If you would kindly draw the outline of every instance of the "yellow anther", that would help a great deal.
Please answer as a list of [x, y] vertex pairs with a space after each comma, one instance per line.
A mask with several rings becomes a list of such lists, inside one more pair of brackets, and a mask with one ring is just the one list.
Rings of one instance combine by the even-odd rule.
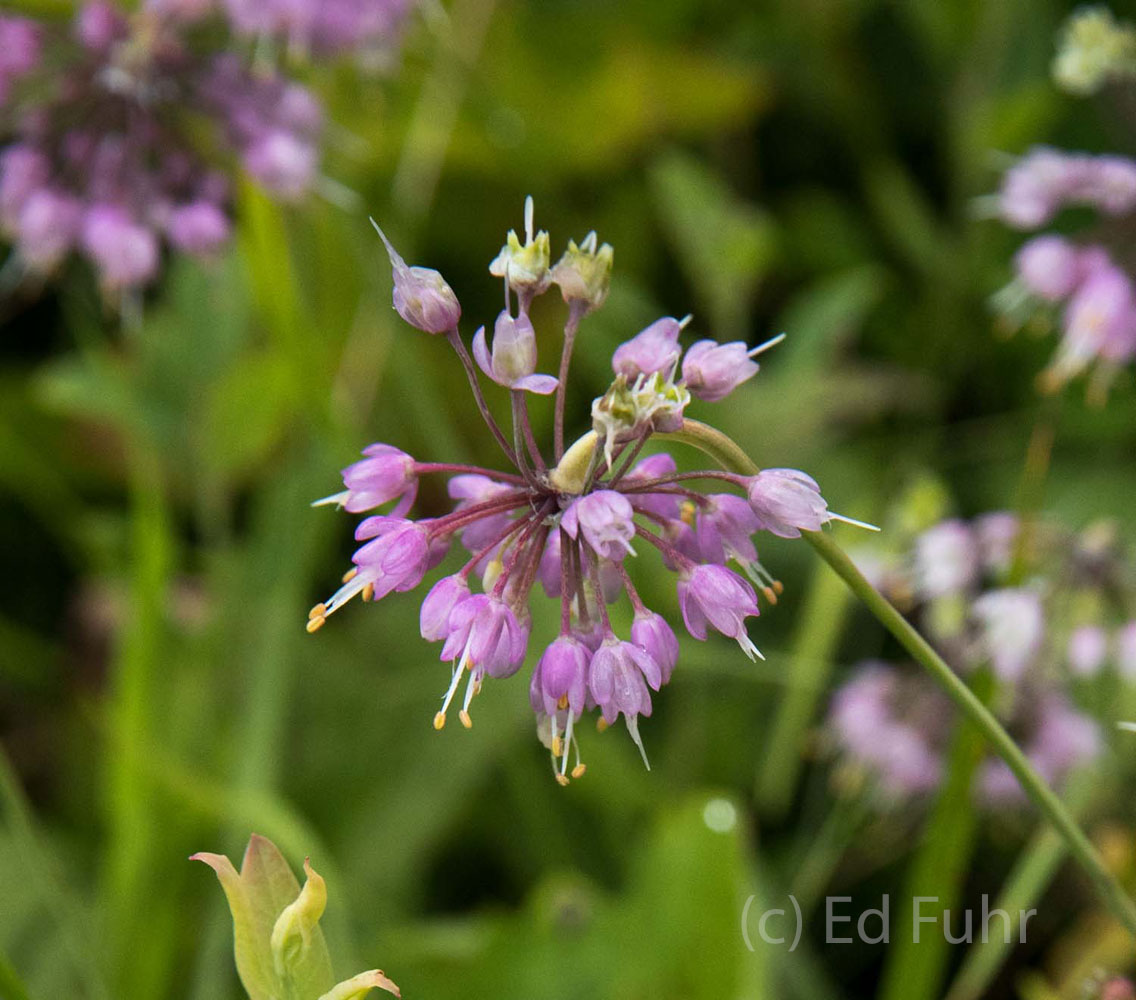
[[434, 728], [439, 731], [444, 728], [446, 721], [446, 716], [444, 712], [440, 711], [434, 716], [433, 723]]
[[462, 725], [467, 729], [472, 729], [472, 720], [467, 710], [463, 709], [459, 713], [459, 719]]
[[562, 695], [558, 700], [557, 705], [558, 709], [563, 710], [568, 707], [568, 700], [567, 695]]
[[770, 604], [776, 605], [778, 601], [777, 595], [772, 586], [766, 586], [761, 589], [763, 594]]
[[602, 716], [597, 718], [596, 725], [597, 731], [601, 733], [605, 731], [608, 727], [608, 724]]
[[578, 763], [571, 771], [571, 778], [577, 779], [583, 776], [586, 771], [586, 765], [582, 763]]
[[342, 583], [348, 583], [358, 574], [358, 567], [353, 567], [345, 573], [342, 578]]
[[371, 601], [374, 597], [374, 585], [369, 583], [362, 589], [361, 596], [363, 601]]
[[326, 621], [326, 617], [321, 616], [310, 618], [306, 624], [306, 631], [310, 634], [314, 633], [324, 625]]
[[561, 756], [563, 745], [560, 735], [553, 736], [551, 751], [552, 755], [555, 757]]
[[324, 618], [327, 612], [326, 603], [321, 602], [313, 606], [309, 613], [309, 620], [317, 618]]
[[569, 783], [569, 779], [566, 775], [556, 772], [555, 776], [557, 783], [561, 785], [566, 787]]
[[784, 587], [783, 583], [779, 580], [772, 580], [772, 586], [777, 595], [781, 595], [784, 591]]
[[690, 527], [694, 526], [696, 507], [693, 501], [685, 500], [680, 505], [680, 517], [682, 521]]

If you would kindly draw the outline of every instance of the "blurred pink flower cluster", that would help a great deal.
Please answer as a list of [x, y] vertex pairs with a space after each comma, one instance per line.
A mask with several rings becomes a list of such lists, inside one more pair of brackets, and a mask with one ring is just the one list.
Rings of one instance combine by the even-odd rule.
[[[1036, 525], [1022, 538], [1017, 517], [998, 511], [969, 521], [946, 519], [918, 534], [904, 551], [865, 559], [872, 580], [906, 613], [959, 673], [992, 672], [999, 691], [992, 706], [1043, 777], [1057, 785], [1073, 768], [1090, 762], [1103, 747], [1098, 724], [1077, 707], [1077, 698], [1099, 685], [1136, 684], [1136, 623], [1131, 616], [1136, 589], [1130, 568], [1106, 531], [1097, 527], [1077, 536], [1050, 524]], [[926, 675], [903, 664], [877, 660], [861, 664], [834, 696], [827, 721], [831, 740], [846, 763], [869, 775], [886, 798], [902, 801], [935, 789], [939, 782], [957, 713]], [[975, 791], [988, 806], [1025, 801], [1015, 778], [1002, 761], [992, 756], [981, 765]]]
[[1123, 225], [1136, 217], [1136, 161], [1117, 155], [1091, 155], [1038, 147], [1021, 158], [1005, 173], [997, 199], [998, 213], [1005, 223], [1019, 230], [1034, 230], [1051, 222], [1067, 206], [1093, 210], [1102, 223], [1083, 237], [1075, 239], [1050, 233], [1033, 236], [1015, 256], [1015, 280], [996, 297], [996, 305], [1015, 326], [1039, 316], [1051, 318], [1061, 329], [1060, 345], [1042, 378], [1042, 387], [1051, 391], [1091, 368], [1090, 394], [1101, 399], [1117, 370], [1136, 358], [1136, 292], [1123, 253], [1131, 238], [1123, 239]]
[[241, 35], [249, 32], [315, 53], [335, 53], [397, 41], [409, 1], [277, 3], [213, 3], [208, 0], [150, 0], [131, 12], [108, 0], [90, 0], [77, 10], [69, 27], [0, 16], [0, 134], [6, 142], [0, 155], [0, 233], [12, 242], [23, 270], [36, 276], [50, 273], [74, 251], [93, 264], [104, 292], [113, 295], [145, 286], [158, 275], [163, 247], [195, 255], [209, 255], [225, 244], [230, 236], [232, 171], [236, 163], [274, 198], [293, 202], [310, 192], [318, 177], [324, 114], [318, 99], [280, 66], [242, 52]]

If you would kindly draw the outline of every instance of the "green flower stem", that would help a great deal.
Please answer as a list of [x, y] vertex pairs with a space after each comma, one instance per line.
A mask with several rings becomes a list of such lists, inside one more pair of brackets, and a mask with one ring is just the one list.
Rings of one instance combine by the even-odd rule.
[[[1022, 751], [990, 711], [920, 634], [911, 625], [866, 579], [843, 550], [828, 535], [821, 532], [804, 532], [803, 536], [869, 610], [901, 644], [916, 661], [928, 671], [1012, 771], [1028, 796], [1065, 842], [1071, 854], [1091, 878], [1102, 900], [1121, 923], [1136, 937], [1136, 905], [1104, 864], [1099, 854], [1058, 797], [1032, 766]], [[710, 426], [687, 419], [681, 432], [660, 436], [699, 448], [727, 470], [742, 475], [755, 475], [760, 471], [744, 451], [728, 437]]]

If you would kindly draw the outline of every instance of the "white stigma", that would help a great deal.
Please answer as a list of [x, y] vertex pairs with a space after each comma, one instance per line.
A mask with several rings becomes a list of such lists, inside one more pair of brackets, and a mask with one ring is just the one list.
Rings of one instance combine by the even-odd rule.
[[310, 502], [311, 507], [334, 504], [341, 507], [343, 506], [350, 496], [350, 491], [344, 491]]
[[534, 222], [534, 201], [532, 196], [528, 195], [525, 200], [524, 209], [524, 223], [526, 239], [526, 244], [531, 244], [533, 240]]
[[782, 333], [747, 351], [747, 356], [751, 358], [755, 357], [776, 346], [785, 340], [787, 335]]
[[880, 532], [881, 528], [872, 524], [848, 517], [828, 511], [828, 519], [845, 523], [867, 530], [875, 532]]

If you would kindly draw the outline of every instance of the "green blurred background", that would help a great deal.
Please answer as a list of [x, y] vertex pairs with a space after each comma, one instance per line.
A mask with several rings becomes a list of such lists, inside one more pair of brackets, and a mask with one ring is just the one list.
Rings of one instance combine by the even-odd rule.
[[[883, 521], [892, 499], [933, 478], [962, 515], [1013, 506], [1052, 337], [999, 338], [986, 300], [1008, 280], [1018, 237], [976, 214], [973, 199], [995, 189], [1004, 157], [1037, 142], [1133, 153], [1130, 116], [1058, 94], [1047, 76], [1057, 28], [1070, 7], [1052, 2], [629, 0], [456, 0], [413, 30], [395, 78], [369, 79], [347, 65], [310, 71], [337, 127], [324, 170], [359, 196], [353, 209], [317, 201], [287, 211], [243, 189], [235, 248], [210, 267], [176, 260], [146, 302], [140, 330], [122, 329], [79, 265], [43, 293], [0, 302], [0, 741], [0, 951], [33, 998], [237, 998], [228, 915], [211, 872], [184, 859], [198, 849], [238, 854], [251, 830], [272, 837], [297, 867], [306, 854], [329, 881], [327, 926], [338, 973], [380, 964], [410, 998], [939, 997], [966, 949], [952, 949], [942, 974], [896, 986], [883, 946], [824, 946], [822, 919], [810, 916], [800, 948], [743, 944], [740, 913], [747, 897], [784, 907], [787, 892], [852, 894], [861, 908], [904, 892], [906, 863], [934, 831], [921, 814], [891, 816], [864, 834], [819, 747], [817, 725], [841, 667], [886, 645], [803, 546], [771, 539], [761, 557], [787, 583], [784, 599], [750, 628], [768, 660], [752, 666], [728, 640], [684, 644], [679, 669], [642, 728], [653, 770], [618, 731], [584, 734], [588, 776], [560, 789], [535, 738], [524, 679], [492, 684], [479, 701], [472, 732], [429, 725], [449, 674], [418, 636], [414, 595], [348, 608], [315, 637], [303, 632], [306, 609], [333, 589], [352, 552], [350, 518], [307, 503], [338, 488], [338, 470], [378, 439], [426, 460], [497, 461], [446, 344], [405, 327], [389, 307], [389, 270], [366, 215], [379, 219], [410, 262], [440, 268], [462, 300], [468, 332], [497, 313], [501, 290], [485, 271], [530, 192], [555, 250], [593, 228], [616, 249], [610, 302], [585, 323], [574, 369], [570, 428], [584, 429], [588, 402], [607, 386], [611, 349], [659, 315], [695, 314], [693, 330], [723, 340], [790, 333], [754, 381], [721, 405], [690, 408], [737, 438], [760, 464], [808, 469], [836, 510]], [[1076, 525], [1111, 516], [1131, 539], [1136, 478], [1136, 393], [1123, 377], [1105, 409], [1088, 409], [1077, 386], [1065, 396], [1044, 507]], [[1131, 954], [1073, 869], [1047, 877], [1034, 934], [984, 989], [990, 997], [1070, 997], [1086, 962], [1121, 968]], [[1035, 823], [1028, 814], [987, 828], [968, 871], [938, 873], [966, 901], [998, 892]], [[1088, 828], [1125, 868], [1135, 813], [1117, 767], [1098, 778]], [[646, 602], [674, 616], [671, 584], [646, 580]], [[534, 316], [552, 343], [563, 315], [550, 295]], [[437, 513], [446, 499], [438, 485], [423, 490], [420, 509]], [[551, 411], [535, 406], [538, 434], [548, 434]]]

